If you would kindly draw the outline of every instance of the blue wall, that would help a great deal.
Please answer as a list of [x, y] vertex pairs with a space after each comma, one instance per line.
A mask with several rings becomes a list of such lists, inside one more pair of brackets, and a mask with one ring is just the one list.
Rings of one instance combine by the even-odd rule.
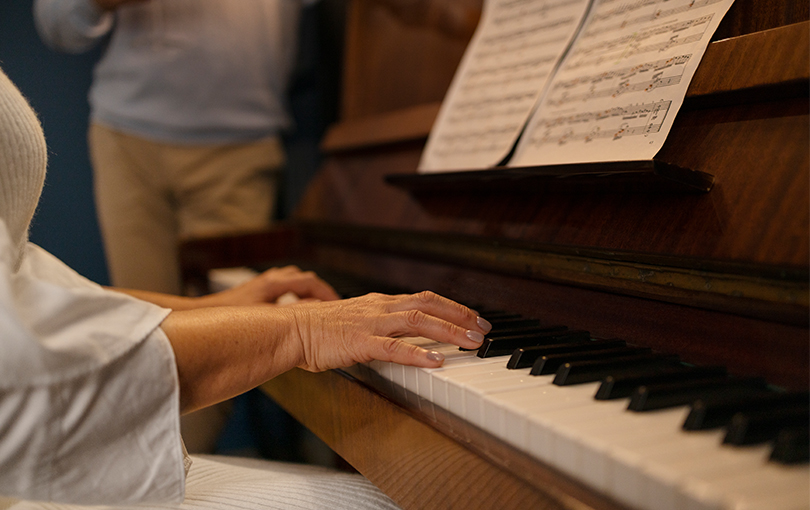
[[34, 28], [32, 12], [32, 0], [1, 0], [0, 5], [0, 66], [28, 99], [39, 115], [44, 128], [49, 150], [48, 174], [39, 209], [32, 225], [31, 240], [49, 250], [83, 275], [102, 284], [108, 284], [108, 279], [92, 195], [92, 177], [87, 153], [86, 134], [89, 109], [86, 96], [91, 79], [92, 66], [98, 57], [98, 51], [77, 56], [57, 54], [46, 48], [39, 39]]

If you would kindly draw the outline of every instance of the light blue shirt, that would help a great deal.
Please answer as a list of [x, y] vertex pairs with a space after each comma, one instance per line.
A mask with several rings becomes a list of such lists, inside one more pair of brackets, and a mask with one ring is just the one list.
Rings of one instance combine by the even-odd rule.
[[75, 53], [88, 50], [112, 33], [109, 44], [94, 71], [94, 78], [89, 95], [92, 120], [117, 130], [154, 140], [175, 143], [222, 143], [256, 139], [275, 134], [289, 126], [291, 122], [285, 107], [286, 90], [295, 59], [300, 10], [307, 0], [154, 0], [125, 4], [112, 13], [101, 11], [92, 0], [36, 0], [34, 6], [36, 24], [42, 39], [55, 50]]

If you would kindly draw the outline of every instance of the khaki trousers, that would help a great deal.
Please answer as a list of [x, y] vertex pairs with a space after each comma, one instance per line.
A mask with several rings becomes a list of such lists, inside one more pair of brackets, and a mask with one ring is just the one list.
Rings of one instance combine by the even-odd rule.
[[95, 201], [111, 280], [114, 286], [178, 294], [182, 293], [178, 260], [178, 244], [183, 239], [261, 229], [269, 226], [275, 211], [280, 170], [284, 162], [283, 148], [277, 136], [246, 143], [209, 145], [180, 145], [157, 142], [121, 133], [95, 123], [90, 126], [88, 139], [94, 172]]

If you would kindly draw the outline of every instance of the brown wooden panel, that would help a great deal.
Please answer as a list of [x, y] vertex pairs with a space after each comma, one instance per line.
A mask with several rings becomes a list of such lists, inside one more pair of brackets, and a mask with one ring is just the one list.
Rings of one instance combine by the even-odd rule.
[[714, 42], [709, 45], [694, 76], [687, 93], [687, 97], [752, 88], [759, 88], [785, 82], [807, 81], [810, 76], [810, 23], [803, 22], [797, 24]]
[[[471, 33], [449, 33], [425, 21], [405, 22], [381, 2], [370, 0], [355, 0], [350, 9], [344, 64], [342, 119], [349, 120], [442, 100], [458, 65]], [[456, 8], [467, 7], [473, 12], [480, 9], [481, 0], [452, 0]]]
[[682, 112], [659, 157], [665, 161], [716, 175], [715, 189], [706, 195], [525, 194], [521, 192], [438, 196], [431, 200], [418, 201], [404, 192], [384, 184], [385, 174], [415, 172], [420, 154], [420, 142], [358, 153], [342, 154], [330, 158], [312, 184], [297, 213], [298, 219], [332, 221], [384, 227], [403, 226], [420, 230], [463, 233], [543, 243], [674, 255], [702, 259], [715, 259], [801, 267], [808, 267], [810, 227], [808, 139], [808, 101], [802, 99]]
[[594, 290], [590, 290], [451, 265], [375, 253], [338, 246], [320, 245], [315, 250], [313, 260], [324, 265], [414, 291], [429, 289], [473, 306], [508, 310], [573, 328], [589, 330], [594, 336], [604, 338], [617, 337], [638, 344], [680, 355], [683, 360], [698, 364], [718, 364], [726, 366], [731, 373], [762, 376], [772, 383], [799, 390], [810, 385], [810, 334], [807, 327], [795, 326], [651, 300]]
[[[344, 64], [344, 78], [342, 100], [342, 120], [349, 120], [442, 100], [469, 39], [469, 33], [449, 33], [428, 22], [407, 22], [382, 3], [374, 0], [354, 0], [350, 9]], [[713, 39], [718, 40], [757, 32], [809, 20], [808, 3], [803, 0], [737, 0], [724, 19]], [[448, 0], [431, 2], [439, 6], [444, 4], [475, 11], [481, 7], [481, 0]]]
[[[803, 83], [805, 89], [810, 76], [810, 21], [714, 42], [708, 47], [687, 92], [686, 107], [698, 101], [702, 104], [712, 102], [710, 98], [702, 97], [736, 93], [737, 102], [779, 97], [786, 91], [805, 96], [806, 92], [796, 85]], [[441, 103], [437, 102], [407, 107], [402, 109], [343, 121], [331, 126], [322, 144], [322, 149], [328, 153], [426, 138], [438, 113]], [[787, 84], [793, 88], [779, 87]], [[732, 97], [725, 102], [735, 102]]]
[[715, 33], [713, 39], [717, 40], [756, 32], [810, 20], [810, 10], [805, 0], [736, 0]]
[[424, 139], [429, 132], [440, 108], [440, 103], [428, 103], [377, 115], [368, 116], [339, 123], [330, 127], [321, 145], [321, 149], [327, 153], [331, 152], [349, 150], [372, 146], [376, 146], [405, 141]]

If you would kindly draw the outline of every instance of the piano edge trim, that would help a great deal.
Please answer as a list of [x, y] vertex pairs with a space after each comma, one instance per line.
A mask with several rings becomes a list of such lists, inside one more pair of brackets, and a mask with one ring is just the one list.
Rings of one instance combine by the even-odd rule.
[[684, 259], [653, 255], [556, 246], [545, 246], [516, 241], [490, 240], [477, 237], [329, 224], [309, 224], [302, 221], [301, 228], [305, 239], [419, 258], [425, 258], [509, 275], [620, 293], [640, 297], [806, 327], [810, 308], [810, 273], [804, 268], [788, 268], [728, 262], [693, 260], [689, 266]]

